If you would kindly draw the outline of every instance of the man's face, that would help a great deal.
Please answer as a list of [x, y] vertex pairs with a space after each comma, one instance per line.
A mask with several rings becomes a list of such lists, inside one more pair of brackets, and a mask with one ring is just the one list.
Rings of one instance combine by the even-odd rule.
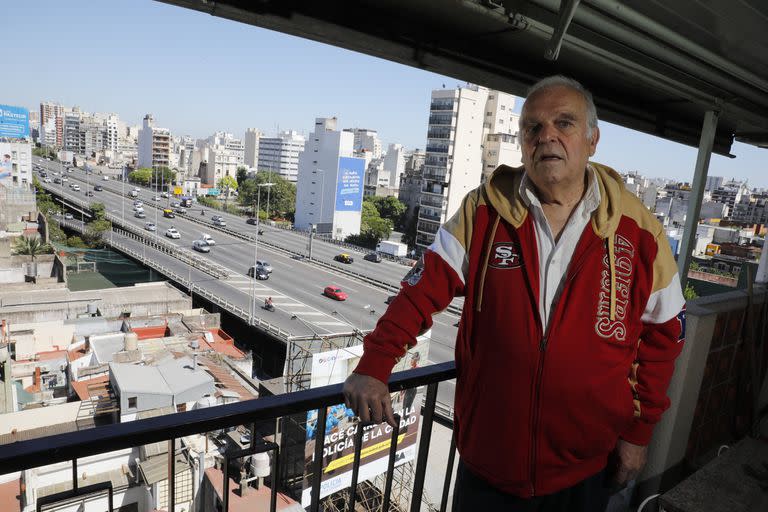
[[594, 154], [599, 137], [599, 130], [595, 126], [591, 137], [587, 137], [587, 116], [586, 101], [580, 93], [564, 86], [554, 86], [537, 91], [526, 100], [521, 113], [522, 159], [526, 171], [533, 182], [538, 188], [560, 184], [573, 185], [582, 180], [589, 157]]

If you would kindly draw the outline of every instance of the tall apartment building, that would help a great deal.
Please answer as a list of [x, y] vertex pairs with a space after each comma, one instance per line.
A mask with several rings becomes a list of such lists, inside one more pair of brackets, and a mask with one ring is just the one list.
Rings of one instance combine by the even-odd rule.
[[259, 146], [260, 138], [264, 135], [261, 131], [255, 128], [248, 128], [245, 133], [244, 140], [244, 163], [248, 168], [258, 169], [258, 164]]
[[151, 168], [166, 167], [170, 166], [170, 159], [171, 139], [169, 129], [155, 127], [152, 115], [148, 113], [143, 119], [143, 124], [138, 136], [138, 166], [142, 168], [147, 167]]
[[381, 175], [379, 181], [380, 185], [389, 187], [395, 189], [399, 188], [401, 176], [405, 169], [405, 150], [401, 144], [389, 144], [387, 152], [383, 159], [383, 173], [387, 183], [382, 183]]
[[236, 177], [237, 168], [244, 165], [244, 146], [242, 141], [234, 138], [233, 134], [224, 132], [216, 132], [205, 140], [202, 146], [202, 152], [206, 165], [206, 172], [200, 176], [205, 184], [216, 186], [221, 178], [228, 176]]
[[258, 158], [258, 164], [259, 170], [264, 170], [278, 173], [284, 179], [295, 183], [298, 179], [299, 159], [299, 155], [304, 150], [306, 141], [304, 137], [295, 131], [282, 131], [275, 137], [262, 137], [259, 139]]
[[[32, 144], [29, 140], [8, 138], [0, 140], [0, 183], [7, 186], [14, 185], [31, 185], [32, 181]], [[7, 175], [8, 171], [11, 175]]]
[[[457, 211], [464, 196], [480, 184], [484, 175], [500, 164], [519, 165], [521, 156], [517, 139], [517, 116], [512, 112], [515, 96], [470, 84], [464, 87], [453, 89], [440, 89], [432, 91], [426, 150], [416, 241], [422, 251], [432, 243], [440, 226]], [[493, 148], [493, 154], [485, 147]]]
[[382, 145], [376, 130], [372, 130], [363, 128], [344, 129], [353, 133], [354, 137], [353, 142], [353, 148], [355, 153], [370, 152], [372, 156], [372, 159], [379, 159], [382, 155]]
[[62, 147], [63, 143], [64, 119], [65, 107], [57, 103], [47, 102], [41, 102], [40, 107], [40, 120], [41, 140], [43, 145], [53, 147]]
[[705, 186], [705, 191], [713, 191], [723, 186], [724, 181], [724, 177], [718, 176], [707, 176]]
[[712, 195], [711, 196], [713, 201], [727, 205], [728, 209], [725, 215], [729, 218], [736, 204], [749, 197], [750, 191], [745, 182], [739, 182], [734, 180], [730, 180], [727, 182], [722, 184], [722, 186], [712, 191]]
[[317, 232], [329, 234], [335, 239], [342, 239], [351, 234], [357, 234], [360, 230], [365, 166], [366, 162], [363, 158], [353, 157], [353, 134], [348, 131], [337, 131], [337, 118], [317, 118], [314, 130], [299, 158], [296, 204], [295, 225], [298, 229], [308, 229], [314, 225]]

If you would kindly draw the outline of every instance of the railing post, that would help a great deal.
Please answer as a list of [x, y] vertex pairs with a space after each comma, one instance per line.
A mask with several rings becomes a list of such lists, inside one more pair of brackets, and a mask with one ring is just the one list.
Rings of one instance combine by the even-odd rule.
[[447, 470], [444, 482], [443, 492], [441, 502], [440, 512], [447, 512], [447, 505], [451, 482], [453, 470], [455, 455], [456, 452], [455, 447], [456, 440], [455, 439], [455, 429], [452, 429], [452, 433]]
[[327, 418], [327, 407], [323, 406], [318, 409], [318, 415], [315, 440], [315, 447], [313, 468], [311, 498], [310, 512], [319, 512], [320, 489], [322, 478], [323, 457], [325, 433], [325, 426]]
[[365, 423], [358, 421], [357, 431], [355, 435], [355, 447], [353, 463], [353, 468], [349, 502], [347, 508], [348, 512], [354, 512], [356, 497], [357, 484], [358, 484], [359, 469], [363, 439], [363, 432], [365, 427], [372, 423]]
[[423, 416], [424, 420], [422, 425], [414, 484], [410, 512], [419, 512], [423, 491], [426, 470], [426, 466], [431, 438], [438, 387], [438, 383], [434, 383], [427, 386], [427, 394], [424, 408], [425, 412]]
[[169, 512], [173, 512], [175, 504], [175, 438], [171, 438], [168, 443], [169, 447], [168, 470], [168, 508]]
[[399, 415], [395, 414], [396, 425], [392, 430], [392, 434], [390, 444], [389, 456], [387, 474], [385, 482], [385, 487], [382, 508], [382, 512], [388, 512], [390, 508], [391, 491], [394, 474], [394, 467], [397, 449], [400, 421], [401, 419]]

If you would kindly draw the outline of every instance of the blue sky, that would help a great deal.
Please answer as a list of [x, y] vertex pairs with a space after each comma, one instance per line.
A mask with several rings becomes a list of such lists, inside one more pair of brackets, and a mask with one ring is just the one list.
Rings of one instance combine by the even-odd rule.
[[[38, 108], [40, 100], [55, 101], [91, 112], [115, 112], [129, 124], [138, 124], [145, 113], [152, 113], [159, 126], [170, 128], [173, 134], [204, 137], [216, 131], [229, 131], [241, 137], [247, 127], [255, 127], [272, 136], [279, 128], [310, 132], [316, 117], [337, 116], [341, 127], [363, 127], [377, 130], [384, 143], [400, 143], [409, 148], [425, 148], [430, 90], [464, 82], [341, 49], [147, 0], [69, 1], [31, 0], [24, 2], [3, 2], [4, 77], [0, 80], [0, 103]], [[595, 159], [623, 171], [634, 170], [651, 177], [666, 177], [691, 181], [697, 150], [613, 125], [601, 123], [602, 136]], [[737, 143], [732, 148], [735, 160], [713, 155], [709, 175], [749, 180], [750, 185], [768, 188], [768, 151]]]

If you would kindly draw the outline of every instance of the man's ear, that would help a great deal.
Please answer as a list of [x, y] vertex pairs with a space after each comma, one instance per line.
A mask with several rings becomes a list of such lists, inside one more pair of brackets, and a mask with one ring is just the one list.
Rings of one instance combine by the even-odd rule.
[[593, 130], [592, 136], [592, 140], [590, 142], [590, 146], [589, 155], [592, 156], [594, 155], [596, 151], [596, 147], [599, 141], [600, 137], [600, 132], [599, 127], [595, 126]]

